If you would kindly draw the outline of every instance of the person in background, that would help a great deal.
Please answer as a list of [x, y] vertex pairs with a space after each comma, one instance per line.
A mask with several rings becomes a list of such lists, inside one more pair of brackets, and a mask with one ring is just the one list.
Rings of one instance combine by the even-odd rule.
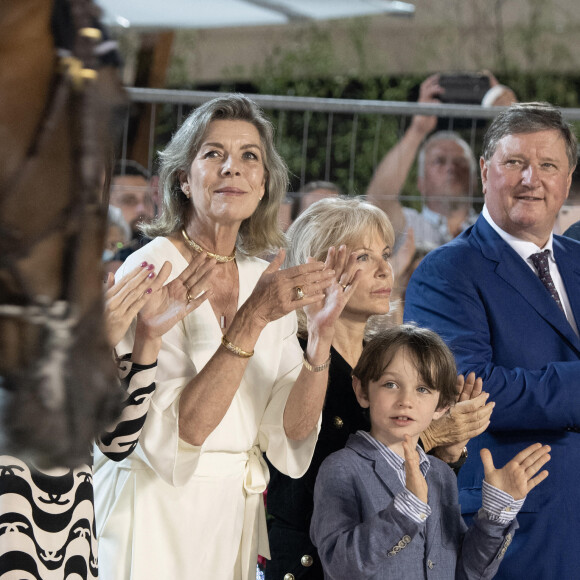
[[483, 97], [481, 103], [482, 107], [496, 107], [509, 106], [519, 101], [513, 89], [500, 83], [494, 75], [489, 71], [486, 70], [481, 73], [487, 75], [490, 81], [490, 87]]
[[577, 162], [576, 168], [572, 174], [572, 181], [570, 187], [568, 198], [560, 210], [557, 217], [554, 229], [554, 233], [562, 234], [570, 237], [570, 233], [574, 231], [573, 227], [576, 222], [580, 221], [580, 167]]
[[324, 181], [312, 181], [305, 184], [297, 193], [288, 194], [282, 205], [280, 216], [281, 230], [286, 231], [296, 218], [311, 205], [317, 201], [329, 197], [334, 197], [342, 195], [340, 188], [335, 183]]
[[[476, 172], [477, 164], [469, 144], [453, 131], [438, 131], [429, 136], [437, 127], [437, 116], [415, 115], [402, 138], [385, 156], [377, 167], [367, 190], [367, 197], [390, 216], [397, 236], [412, 229], [417, 247], [437, 247], [449, 241], [475, 222], [477, 216], [473, 208], [473, 199], [478, 189]], [[399, 196], [416, 157], [418, 165], [417, 189], [424, 201], [421, 211], [401, 205]], [[483, 98], [482, 106], [497, 106], [510, 104], [517, 99], [511, 89], [500, 84], [490, 72], [484, 72], [490, 79], [490, 88]], [[439, 82], [440, 74], [435, 74], [428, 77], [420, 86], [418, 103], [440, 103], [439, 98], [446, 92]]]
[[[578, 330], [580, 319], [580, 242], [553, 233], [556, 217], [567, 197], [577, 157], [577, 140], [571, 128], [563, 119], [560, 110], [546, 103], [521, 103], [500, 112], [486, 131], [480, 164], [485, 206], [475, 225], [454, 240], [427, 254], [413, 275], [407, 289], [404, 319], [439, 332], [453, 352], [460, 372], [474, 372], [480, 376], [496, 405], [488, 431], [468, 444], [470, 455], [487, 446], [501, 463], [539, 437], [553, 449], [548, 482], [530, 494], [518, 518], [520, 529], [497, 577], [510, 580], [576, 577], [580, 564], [579, 551], [562, 549], [562, 545], [576, 545], [580, 540], [580, 490], [570, 474], [580, 470], [580, 340]], [[464, 515], [469, 518], [480, 507], [482, 468], [477, 462], [468, 462], [459, 473], [460, 502]]]
[[109, 204], [108, 211], [107, 222], [104, 247], [102, 259], [103, 263], [103, 267], [106, 273], [114, 273], [120, 266], [123, 262], [119, 259], [119, 252], [131, 243], [131, 231], [129, 226], [123, 217], [121, 209]]
[[[155, 217], [156, 209], [154, 204], [149, 172], [134, 160], [120, 160], [115, 164], [110, 189], [109, 205], [119, 208], [122, 212], [123, 217], [130, 227], [133, 244], [131, 251], [141, 246], [144, 241], [140, 225], [148, 224]], [[129, 253], [126, 248], [122, 255], [122, 259], [126, 258]]]
[[[379, 164], [367, 189], [368, 199], [386, 212], [390, 217], [397, 236], [412, 228], [417, 246], [428, 244], [437, 247], [448, 241], [474, 222], [476, 217], [472, 205], [472, 198], [476, 188], [476, 161], [468, 144], [456, 133], [449, 131], [438, 131], [426, 140], [427, 136], [436, 128], [437, 116], [415, 115], [409, 127], [401, 139], [385, 156]], [[424, 204], [421, 211], [401, 205], [399, 196], [416, 156], [418, 160], [417, 188], [423, 199]], [[421, 85], [418, 103], [439, 103], [438, 97], [444, 90], [438, 83], [439, 74], [428, 77]]]
[[[271, 477], [267, 498], [271, 560], [265, 564], [266, 580], [276, 580], [284, 577], [305, 580], [323, 579], [323, 573], [319, 556], [309, 537], [315, 480], [321, 463], [328, 455], [344, 447], [349, 435], [360, 429], [369, 430], [369, 415], [358, 405], [352, 386], [351, 373], [362, 351], [369, 320], [389, 313], [391, 293], [394, 281], [390, 259], [394, 238], [392, 226], [383, 211], [361, 198], [333, 197], [316, 202], [298, 217], [288, 232], [289, 246], [286, 265], [290, 267], [302, 263], [310, 257], [317, 259], [326, 256], [330, 248], [337, 249], [342, 260], [347, 260], [347, 266], [339, 281], [349, 298], [336, 323], [331, 349], [328, 386], [322, 417], [322, 424], [312, 461], [306, 473], [301, 478], [291, 478], [270, 465]], [[452, 464], [459, 466], [467, 440], [481, 432], [488, 424], [493, 405], [486, 403], [487, 395], [481, 392], [481, 383], [472, 374], [464, 384], [463, 377], [459, 378], [458, 389], [462, 394], [460, 403], [425, 435], [430, 449], [441, 454]], [[307, 343], [308, 327], [304, 314], [299, 311], [299, 338], [304, 349]]]
[[336, 197], [342, 195], [340, 188], [334, 183], [326, 181], [312, 181], [305, 184], [295, 196], [296, 201], [294, 215], [293, 214], [294, 220], [314, 203], [322, 199], [332, 197]]

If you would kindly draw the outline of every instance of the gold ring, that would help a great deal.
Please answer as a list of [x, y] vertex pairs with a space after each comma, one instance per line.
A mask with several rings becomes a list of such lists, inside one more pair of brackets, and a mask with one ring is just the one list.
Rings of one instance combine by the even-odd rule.
[[299, 286], [297, 286], [296, 288], [295, 286], [296, 299], [298, 300], [302, 300], [305, 296], [303, 289]]
[[188, 304], [192, 301], [192, 298], [189, 290], [188, 288], [186, 295], [186, 299]]
[[348, 284], [345, 284], [339, 283], [340, 285], [343, 289], [343, 291], [347, 291], [346, 290], [348, 286]]

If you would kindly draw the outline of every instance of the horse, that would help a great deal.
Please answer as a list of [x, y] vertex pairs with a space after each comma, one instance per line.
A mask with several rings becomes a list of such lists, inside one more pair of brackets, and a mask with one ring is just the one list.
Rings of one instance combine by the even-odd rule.
[[1, 0], [0, 11], [0, 454], [14, 455], [42, 466], [74, 466], [86, 461], [93, 438], [118, 415], [122, 397], [111, 352], [104, 333], [101, 262], [106, 216], [103, 192], [107, 162], [113, 143], [116, 114], [126, 102], [115, 67], [101, 65], [95, 51], [103, 32], [96, 24], [98, 13], [91, 0]]

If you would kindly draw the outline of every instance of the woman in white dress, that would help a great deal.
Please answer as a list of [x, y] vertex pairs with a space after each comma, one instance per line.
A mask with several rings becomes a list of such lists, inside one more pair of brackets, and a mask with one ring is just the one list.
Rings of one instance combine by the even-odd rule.
[[[273, 146], [273, 129], [254, 102], [240, 95], [227, 95], [204, 104], [190, 115], [161, 156], [160, 186], [163, 192], [163, 213], [145, 232], [157, 238], [128, 258], [118, 276], [143, 260], [156, 265], [168, 261], [173, 265], [172, 276], [178, 275], [199, 252], [215, 260], [208, 300], [164, 335], [158, 362], [157, 387], [136, 452], [118, 464], [101, 457], [96, 463], [95, 481], [101, 580], [157, 580], [161, 578], [206, 580], [255, 579], [257, 555], [269, 556], [262, 494], [270, 478], [262, 453], [282, 472], [297, 478], [307, 470], [316, 441], [328, 378], [329, 354], [336, 320], [357, 283], [356, 259], [331, 248], [325, 263], [314, 261], [281, 271], [285, 251], [280, 249], [270, 264], [254, 256], [275, 251], [284, 243], [277, 224], [278, 209], [287, 189], [287, 168]], [[297, 340], [295, 308], [303, 307], [308, 318], [309, 339], [304, 353]], [[117, 348], [120, 355], [132, 341], [131, 331]], [[341, 277], [350, 283], [345, 292], [337, 280]]]

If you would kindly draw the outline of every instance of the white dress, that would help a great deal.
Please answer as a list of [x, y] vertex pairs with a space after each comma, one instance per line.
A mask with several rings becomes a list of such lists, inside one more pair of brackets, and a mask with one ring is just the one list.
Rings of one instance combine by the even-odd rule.
[[[157, 386], [138, 446], [132, 455], [118, 464], [100, 455], [95, 461], [95, 498], [99, 545], [100, 580], [255, 580], [257, 555], [269, 556], [262, 492], [268, 483], [269, 476], [262, 451], [281, 472], [299, 478], [307, 469], [315, 446], [318, 429], [314, 429], [307, 439], [301, 442], [289, 440], [285, 435], [282, 423], [286, 400], [301, 369], [303, 352], [296, 338], [297, 323], [294, 313], [267, 325], [262, 332], [233, 401], [221, 422], [199, 448], [182, 441], [178, 435], [178, 407], [181, 390], [208, 361], [219, 347], [222, 333], [210, 304], [206, 301], [164, 336], [156, 378]], [[155, 265], [158, 272], [166, 259], [173, 263], [172, 280], [187, 266], [187, 262], [171, 242], [163, 238], [157, 238], [129, 258], [117, 275], [122, 276], [144, 260]], [[242, 256], [237, 259], [239, 278], [239, 306], [248, 298], [267, 263], [261, 260]], [[132, 336], [128, 336], [125, 344], [132, 344]], [[124, 352], [123, 345], [117, 351]]]

